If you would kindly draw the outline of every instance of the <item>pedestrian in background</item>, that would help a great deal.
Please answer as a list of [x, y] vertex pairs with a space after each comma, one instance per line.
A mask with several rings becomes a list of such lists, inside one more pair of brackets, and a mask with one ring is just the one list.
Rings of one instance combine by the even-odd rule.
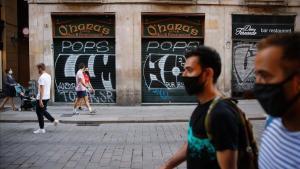
[[[90, 76], [88, 68], [85, 68], [84, 72], [83, 73], [85, 81], [85, 83], [87, 87], [87, 92], [88, 100], [91, 101], [91, 94], [95, 93], [95, 91], [92, 85], [90, 80]], [[83, 99], [80, 103], [79, 109], [82, 110], [82, 106], [85, 105], [88, 109], [88, 106], [86, 105], [84, 100]]]
[[91, 107], [89, 103], [89, 101], [87, 93], [87, 87], [86, 81], [84, 75], [85, 68], [86, 68], [84, 63], [80, 63], [79, 65], [79, 69], [76, 74], [76, 90], [77, 96], [75, 100], [73, 112], [74, 115], [79, 114], [79, 111], [78, 113], [77, 108], [80, 106], [82, 99], [88, 108], [91, 114], [95, 114], [95, 112]]
[[13, 110], [13, 111], [17, 111], [17, 108], [15, 107], [14, 100], [13, 100], [16, 95], [15, 87], [17, 84], [13, 76], [13, 72], [12, 69], [7, 69], [5, 70], [4, 83], [4, 89], [5, 97], [0, 105], [0, 110], [3, 110], [6, 103], [9, 101]]
[[38, 72], [40, 75], [39, 79], [38, 80], [38, 91], [36, 105], [36, 112], [38, 119], [39, 125], [39, 129], [36, 130], [32, 133], [36, 134], [41, 133], [45, 133], [46, 131], [44, 128], [44, 117], [45, 117], [56, 126], [60, 122], [51, 116], [47, 110], [47, 104], [50, 98], [51, 82], [51, 76], [45, 71], [45, 67], [46, 68], [44, 63], [41, 63], [37, 65]]
[[255, 85], [254, 92], [259, 102], [269, 116], [262, 137], [259, 156], [259, 169], [299, 169], [300, 167], [300, 33], [282, 34], [278, 34], [270, 36], [260, 41], [258, 45], [258, 52], [255, 61], [256, 84]]

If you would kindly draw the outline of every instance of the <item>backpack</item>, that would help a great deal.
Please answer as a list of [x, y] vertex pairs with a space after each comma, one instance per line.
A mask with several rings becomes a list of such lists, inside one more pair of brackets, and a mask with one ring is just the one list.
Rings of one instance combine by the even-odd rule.
[[258, 169], [258, 150], [256, 142], [253, 134], [252, 125], [248, 119], [247, 119], [245, 114], [237, 105], [237, 100], [236, 100], [229, 98], [224, 98], [218, 97], [214, 99], [209, 108], [207, 114], [205, 118], [205, 129], [206, 129], [208, 137], [211, 141], [213, 136], [211, 135], [210, 130], [209, 124], [210, 124], [209, 116], [211, 112], [218, 102], [219, 100], [223, 100], [224, 101], [232, 107], [233, 107], [235, 111], [236, 117], [238, 117], [240, 123], [242, 124], [243, 130], [245, 133], [245, 138], [242, 139], [245, 141], [246, 146], [238, 149], [238, 169]]

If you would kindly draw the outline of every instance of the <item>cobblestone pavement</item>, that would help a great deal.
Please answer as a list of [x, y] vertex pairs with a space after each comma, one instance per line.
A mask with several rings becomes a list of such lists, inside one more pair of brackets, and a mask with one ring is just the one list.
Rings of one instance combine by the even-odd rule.
[[[0, 169], [22, 168], [40, 169], [72, 169], [70, 168], [80, 169], [155, 169], [165, 160], [169, 158], [181, 145], [186, 138], [186, 123], [165, 123], [105, 124], [97, 126], [78, 126], [74, 124], [60, 124], [57, 128], [48, 123], [46, 124], [47, 134], [33, 135], [32, 131], [37, 127], [37, 123], [0, 123]], [[253, 121], [256, 137], [260, 139], [263, 121]], [[185, 163], [177, 167], [180, 169], [186, 169]]]

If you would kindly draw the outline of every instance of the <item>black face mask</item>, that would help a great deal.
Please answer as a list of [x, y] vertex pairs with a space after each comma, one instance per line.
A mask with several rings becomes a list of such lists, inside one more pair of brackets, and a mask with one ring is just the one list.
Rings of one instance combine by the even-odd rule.
[[193, 95], [203, 92], [204, 88], [204, 84], [206, 83], [202, 82], [199, 82], [199, 78], [202, 77], [202, 72], [200, 75], [193, 77], [182, 77], [186, 92], [190, 95]]
[[298, 99], [300, 95], [300, 91], [294, 98], [290, 100], [287, 99], [285, 95], [284, 89], [284, 85], [293, 78], [295, 74], [292, 74], [292, 75], [282, 82], [274, 84], [255, 84], [254, 89], [254, 93], [257, 99], [262, 106], [266, 113], [274, 117], [282, 117], [293, 105]]

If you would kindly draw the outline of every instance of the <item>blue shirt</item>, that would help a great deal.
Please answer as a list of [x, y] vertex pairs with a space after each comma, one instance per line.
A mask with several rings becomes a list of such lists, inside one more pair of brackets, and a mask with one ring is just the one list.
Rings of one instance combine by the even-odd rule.
[[300, 132], [290, 132], [283, 126], [281, 118], [274, 118], [269, 125], [268, 125], [263, 133], [260, 149], [259, 158], [259, 168], [262, 169], [300, 169]]

